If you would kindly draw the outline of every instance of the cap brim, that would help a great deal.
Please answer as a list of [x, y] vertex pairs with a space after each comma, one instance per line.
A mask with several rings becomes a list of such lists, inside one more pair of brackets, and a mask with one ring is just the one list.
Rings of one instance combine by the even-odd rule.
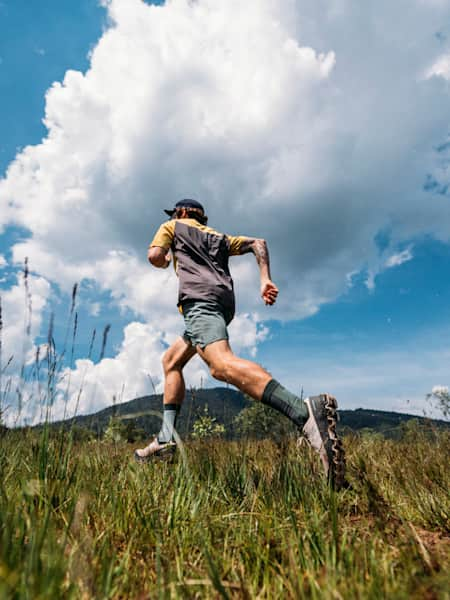
[[168, 216], [172, 216], [175, 211], [175, 209], [164, 209], [164, 211]]

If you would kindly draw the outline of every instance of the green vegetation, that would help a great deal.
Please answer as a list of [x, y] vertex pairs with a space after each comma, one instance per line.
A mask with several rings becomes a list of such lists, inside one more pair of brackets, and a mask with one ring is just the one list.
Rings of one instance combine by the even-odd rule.
[[208, 406], [206, 404], [202, 414], [198, 416], [193, 425], [192, 438], [199, 440], [204, 440], [216, 437], [221, 437], [225, 432], [225, 426], [217, 422], [217, 419], [209, 414]]
[[280, 444], [270, 440], [236, 441], [213, 440], [189, 442], [174, 464], [134, 464], [131, 444], [94, 440], [73, 441], [71, 433], [44, 429], [7, 431], [0, 439], [0, 598], [300, 598], [334, 599], [365, 598], [448, 598], [450, 563], [450, 472], [449, 468], [450, 438], [448, 431], [426, 431], [412, 426], [401, 441], [387, 440], [378, 435], [346, 436], [350, 489], [336, 494], [325, 485], [316, 456], [290, 438]]
[[275, 410], [260, 402], [255, 402], [251, 401], [249, 405], [238, 413], [234, 420], [233, 424], [235, 433], [240, 437], [258, 439], [272, 439], [279, 442], [288, 436], [298, 435], [298, 430], [296, 426], [286, 418], [282, 418]]

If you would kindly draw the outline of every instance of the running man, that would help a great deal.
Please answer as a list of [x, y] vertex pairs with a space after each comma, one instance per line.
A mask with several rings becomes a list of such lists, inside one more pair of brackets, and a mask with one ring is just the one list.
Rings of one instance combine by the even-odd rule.
[[254, 253], [260, 272], [260, 293], [265, 304], [271, 306], [277, 301], [278, 289], [271, 279], [267, 243], [262, 239], [225, 235], [207, 226], [207, 217], [201, 203], [191, 199], [183, 199], [173, 208], [165, 211], [171, 219], [161, 225], [149, 247], [148, 258], [151, 264], [158, 268], [168, 268], [172, 258], [179, 281], [178, 307], [184, 318], [185, 331], [164, 354], [162, 362], [165, 376], [163, 421], [161, 431], [145, 448], [136, 450], [135, 457], [139, 462], [171, 456], [175, 450], [174, 432], [178, 415], [185, 396], [183, 368], [196, 353], [204, 360], [214, 378], [233, 385], [242, 392], [282, 413], [297, 425], [312, 447], [318, 451], [330, 482], [339, 488], [344, 482], [345, 459], [342, 445], [336, 434], [337, 402], [331, 395], [323, 394], [303, 400], [286, 389], [258, 364], [235, 356], [229, 344], [227, 328], [235, 314], [235, 297], [228, 264], [230, 256]]

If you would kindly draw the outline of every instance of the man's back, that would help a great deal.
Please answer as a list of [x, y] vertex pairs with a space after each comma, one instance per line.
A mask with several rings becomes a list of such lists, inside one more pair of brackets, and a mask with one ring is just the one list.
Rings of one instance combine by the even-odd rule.
[[195, 300], [200, 300], [216, 302], [229, 312], [234, 314], [235, 303], [232, 279], [229, 270], [228, 262], [229, 256], [239, 254], [242, 243], [245, 238], [226, 235], [200, 223], [195, 218], [183, 218], [171, 220], [161, 225], [151, 245], [170, 248], [173, 254], [175, 267], [179, 278], [179, 304]]

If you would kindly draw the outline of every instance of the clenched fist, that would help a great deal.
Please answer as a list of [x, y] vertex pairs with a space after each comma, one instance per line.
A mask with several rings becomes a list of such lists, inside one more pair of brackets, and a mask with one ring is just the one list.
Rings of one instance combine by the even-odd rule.
[[266, 305], [272, 305], [275, 303], [278, 293], [278, 289], [274, 283], [270, 280], [269, 280], [261, 284], [261, 296], [263, 300]]

